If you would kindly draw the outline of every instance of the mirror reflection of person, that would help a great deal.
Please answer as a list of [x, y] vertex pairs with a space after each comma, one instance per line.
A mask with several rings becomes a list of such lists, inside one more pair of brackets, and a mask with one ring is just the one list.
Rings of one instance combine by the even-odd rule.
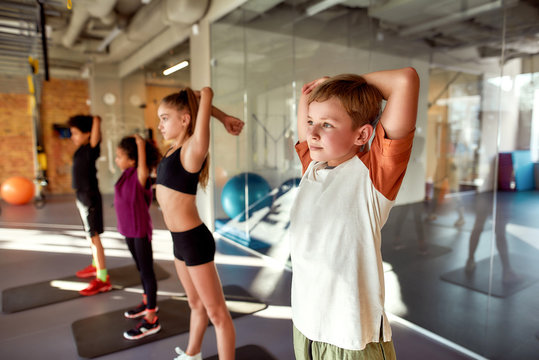
[[[420, 255], [426, 255], [428, 252], [428, 246], [425, 240], [423, 225], [424, 201], [398, 206], [393, 210], [392, 215], [395, 214], [392, 227], [394, 231], [392, 246], [394, 250], [403, 250], [406, 246], [402, 241], [403, 227], [409, 211], [412, 210], [414, 224], [418, 246], [418, 251]], [[406, 172], [408, 175], [403, 178], [402, 189], [409, 189], [414, 186], [413, 182], [415, 181], [413, 174], [423, 174], [424, 170], [424, 166], [420, 157], [424, 149], [426, 139], [422, 136], [415, 135], [411, 156]], [[399, 201], [399, 195], [396, 200]]]
[[[476, 196], [475, 207], [476, 216], [473, 229], [470, 235], [469, 244], [469, 252], [465, 267], [466, 274], [470, 276], [475, 272], [476, 264], [474, 255], [479, 243], [480, 236], [483, 231], [485, 223], [493, 208], [492, 195], [483, 194], [485, 196]], [[499, 206], [496, 211], [495, 228], [495, 235], [496, 245], [500, 258], [502, 266], [502, 282], [507, 283], [518, 281], [519, 277], [514, 271], [510, 263], [506, 234], [506, 226], [509, 218]]]
[[454, 157], [447, 158], [446, 171], [441, 171], [442, 162], [438, 161], [438, 166], [436, 174], [445, 174], [434, 183], [434, 195], [429, 204], [427, 221], [433, 221], [437, 219], [440, 207], [446, 200], [446, 194], [453, 194], [453, 197], [458, 217], [453, 225], [458, 228], [462, 227], [465, 223], [464, 212], [464, 207], [460, 194], [459, 196], [460, 188], [459, 178], [460, 180], [459, 168]]

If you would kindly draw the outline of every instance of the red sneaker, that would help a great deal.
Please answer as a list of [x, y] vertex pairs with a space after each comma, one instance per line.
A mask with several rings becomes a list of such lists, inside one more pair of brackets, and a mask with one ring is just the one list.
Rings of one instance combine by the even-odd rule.
[[90, 265], [85, 268], [76, 272], [76, 276], [80, 278], [84, 278], [95, 277], [97, 273], [96, 272], [96, 267], [92, 265]]
[[85, 296], [89, 296], [97, 294], [101, 292], [106, 292], [111, 290], [112, 288], [111, 284], [109, 280], [109, 276], [107, 274], [107, 280], [108, 281], [104, 282], [98, 279], [94, 279], [89, 283], [88, 287], [78, 292], [82, 295]]

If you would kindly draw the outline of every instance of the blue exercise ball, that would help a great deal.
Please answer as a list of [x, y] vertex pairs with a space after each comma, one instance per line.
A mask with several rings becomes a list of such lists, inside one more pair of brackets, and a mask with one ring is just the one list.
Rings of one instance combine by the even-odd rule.
[[238, 221], [244, 221], [246, 217], [245, 215], [246, 211], [246, 194], [248, 197], [249, 215], [253, 212], [272, 205], [273, 199], [270, 193], [271, 189], [268, 183], [264, 178], [257, 174], [248, 172], [239, 174], [231, 178], [225, 185], [222, 192], [221, 199], [222, 205], [225, 212], [230, 218], [234, 218], [238, 216]]
[[281, 184], [277, 193], [276, 198], [280, 197], [281, 196], [292, 189], [298, 187], [301, 181], [301, 177], [295, 177], [287, 180]]

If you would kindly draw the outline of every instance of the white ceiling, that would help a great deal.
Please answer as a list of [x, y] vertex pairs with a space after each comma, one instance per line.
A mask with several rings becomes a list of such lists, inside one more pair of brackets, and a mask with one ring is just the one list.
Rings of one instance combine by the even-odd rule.
[[[499, 56], [501, 52], [503, 26], [505, 22], [505, 59], [529, 56], [539, 53], [539, 0], [291, 0], [251, 0], [243, 4], [240, 10], [224, 17], [222, 21], [268, 31], [288, 33], [293, 29], [296, 36], [387, 51], [412, 56], [429, 56], [448, 53], [477, 60]], [[27, 56], [39, 59], [40, 75], [45, 76], [45, 62], [40, 11], [40, 2], [45, 16], [48, 69], [51, 76], [65, 76], [80, 77], [87, 63], [125, 64], [129, 58], [132, 65], [123, 71], [122, 75], [141, 65], [150, 73], [158, 72], [181, 53], [188, 57], [188, 48], [184, 41], [191, 25], [207, 13], [207, 1], [212, 7], [224, 2], [242, 3], [237, 0], [72, 0], [73, 9], [67, 9], [68, 0], [1, 0], [0, 8], [0, 91], [14, 91], [16, 86], [24, 87], [20, 80], [31, 72]], [[134, 56], [141, 49], [147, 49], [144, 59]]]

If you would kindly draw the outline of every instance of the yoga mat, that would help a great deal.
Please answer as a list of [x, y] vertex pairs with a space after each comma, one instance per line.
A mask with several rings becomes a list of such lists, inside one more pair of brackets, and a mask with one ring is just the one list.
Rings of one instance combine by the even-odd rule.
[[[259, 346], [255, 345], [248, 345], [237, 348], [235, 355], [235, 360], [277, 360], [263, 348]], [[215, 356], [203, 359], [206, 360], [219, 360], [217, 355], [213, 355]]]
[[[92, 278], [84, 279], [80, 279], [75, 276], [71, 276], [63, 278], [55, 279], [6, 289], [2, 291], [2, 311], [5, 313], [12, 313], [55, 303], [75, 299], [83, 296], [78, 291], [91, 281]], [[140, 284], [140, 276], [135, 264], [126, 266], [108, 269], [113, 290], [122, 289], [126, 287], [133, 286]], [[167, 279], [171, 275], [155, 262], [154, 269], [157, 280]]]
[[[134, 347], [189, 331], [189, 322], [190, 310], [186, 298], [171, 298], [158, 302], [159, 311], [158, 315], [162, 329], [157, 333], [138, 340], [128, 340], [123, 337], [123, 332], [136, 326], [140, 319], [125, 319], [123, 313], [131, 307], [75, 321], [72, 325], [72, 330], [79, 356], [86, 358], [92, 358]], [[253, 313], [265, 309], [267, 305], [254, 298], [243, 288], [236, 286], [224, 286], [224, 291], [227, 304], [233, 318]]]
[[428, 244], [424, 250], [417, 244], [408, 245], [407, 244], [400, 248], [395, 248], [388, 244], [382, 245], [382, 255], [383, 261], [391, 264], [393, 268], [398, 268], [414, 264], [418, 262], [433, 259], [451, 252], [451, 249], [446, 247], [440, 246], [433, 244]]
[[[538, 279], [539, 267], [533, 259], [516, 255], [509, 255], [510, 262], [517, 276], [513, 281], [507, 282], [503, 282], [502, 277], [503, 275], [501, 262], [499, 256], [494, 256], [492, 283], [490, 294], [497, 297], [504, 298], [524, 289], [535, 283]], [[490, 258], [486, 258], [476, 263], [475, 271], [467, 273], [463, 267], [441, 275], [441, 279], [466, 288], [486, 294], [489, 294]]]

